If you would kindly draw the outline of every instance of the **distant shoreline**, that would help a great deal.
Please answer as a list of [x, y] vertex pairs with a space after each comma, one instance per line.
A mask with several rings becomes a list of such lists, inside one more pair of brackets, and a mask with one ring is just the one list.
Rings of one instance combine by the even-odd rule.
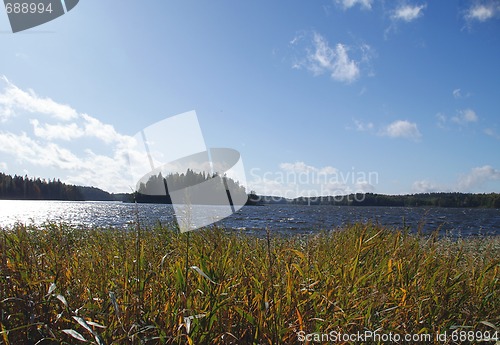
[[[398, 195], [392, 195], [368, 193], [361, 193], [333, 196], [300, 197], [292, 199], [274, 196], [259, 195], [252, 191], [248, 196], [247, 205], [252, 206], [257, 205], [280, 204], [305, 205], [360, 206], [422, 207], [487, 208], [500, 209], [500, 193], [474, 193], [440, 192]], [[18, 176], [13, 177], [0, 172], [0, 200], [48, 200], [71, 201], [114, 201], [146, 203], [171, 204], [169, 193], [161, 196], [136, 193], [110, 193], [95, 187], [69, 185], [55, 179], [51, 180]]]

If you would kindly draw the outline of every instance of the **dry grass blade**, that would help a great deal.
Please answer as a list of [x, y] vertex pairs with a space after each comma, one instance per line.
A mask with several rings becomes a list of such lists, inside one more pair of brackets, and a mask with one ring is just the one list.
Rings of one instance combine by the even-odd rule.
[[119, 307], [117, 302], [116, 297], [114, 292], [110, 291], [109, 294], [110, 299], [114, 309], [116, 315], [119, 320], [120, 318], [120, 312]]
[[93, 335], [98, 345], [104, 345], [104, 344], [100, 337], [90, 326], [88, 322], [84, 319], [78, 316], [73, 316], [73, 319], [90, 333]]
[[218, 284], [214, 281], [206, 274], [197, 266], [191, 266], [190, 268], [192, 269], [203, 277], [209, 281], [214, 284]]
[[96, 336], [97, 335], [87, 322], [82, 318], [78, 316], [72, 316], [74, 320], [84, 328], [90, 333], [94, 336]]
[[88, 325], [104, 329], [107, 327], [105, 326], [100, 324], [92, 321], [86, 321]]
[[48, 291], [46, 295], [46, 297], [51, 295], [56, 289], [57, 288], [55, 283], [51, 283], [49, 287]]
[[74, 330], [70, 329], [64, 329], [61, 331], [69, 335], [75, 339], [76, 339], [83, 342], [90, 342], [82, 336], [80, 333]]
[[56, 294], [56, 298], [64, 304], [67, 309], [68, 307], [68, 303], [66, 299], [63, 295], [58, 294], [57, 296]]

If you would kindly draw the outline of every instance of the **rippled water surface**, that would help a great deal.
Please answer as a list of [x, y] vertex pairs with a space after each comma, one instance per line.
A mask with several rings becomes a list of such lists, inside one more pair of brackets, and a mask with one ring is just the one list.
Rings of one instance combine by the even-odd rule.
[[[244, 207], [232, 216], [217, 223], [227, 227], [251, 233], [259, 233], [268, 228], [274, 232], [285, 233], [306, 233], [321, 230], [330, 230], [349, 223], [369, 221], [392, 227], [408, 226], [414, 231], [420, 230], [427, 233], [440, 229], [440, 233], [456, 236], [500, 235], [500, 209], [472, 209], [380, 207], [315, 206], [281, 205]], [[132, 204], [116, 202], [73, 202], [51, 201], [18, 201], [0, 200], [0, 226], [5, 227], [18, 222], [40, 224], [47, 221], [61, 222], [91, 226], [103, 226], [126, 227], [133, 223], [138, 215], [141, 225], [150, 226], [159, 222], [163, 224], [175, 221], [171, 205], [143, 204]]]

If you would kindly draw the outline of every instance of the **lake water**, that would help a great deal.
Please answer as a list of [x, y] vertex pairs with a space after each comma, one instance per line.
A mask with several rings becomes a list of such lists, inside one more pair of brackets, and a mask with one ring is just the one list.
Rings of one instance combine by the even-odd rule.
[[[269, 205], [267, 206], [253, 206], [244, 207], [233, 215], [216, 223], [226, 227], [253, 234], [261, 234], [267, 227], [276, 233], [308, 233], [320, 230], [331, 230], [350, 223], [369, 221], [391, 227], [400, 228], [405, 225], [416, 231], [419, 227], [425, 234], [440, 229], [440, 233], [454, 236], [483, 236], [500, 235], [500, 209], [430, 208], [317, 206], [281, 205]], [[28, 224], [40, 224], [48, 221], [61, 222], [77, 225], [98, 226], [129, 227], [135, 222], [137, 213], [141, 226], [149, 226], [160, 223], [164, 224], [174, 222], [172, 205], [142, 204], [134, 204], [115, 202], [75, 202], [53, 201], [22, 201], [0, 200], [0, 227], [8, 227], [17, 222]]]

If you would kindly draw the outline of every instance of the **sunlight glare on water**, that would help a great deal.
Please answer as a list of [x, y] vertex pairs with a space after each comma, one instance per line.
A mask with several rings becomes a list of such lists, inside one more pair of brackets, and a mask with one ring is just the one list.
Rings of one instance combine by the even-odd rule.
[[[392, 228], [408, 227], [412, 231], [422, 230], [425, 234], [438, 230], [440, 234], [447, 234], [453, 236], [500, 235], [500, 209], [433, 208], [417, 207], [377, 207], [274, 205], [267, 206], [248, 206], [244, 207], [231, 216], [220, 221], [218, 225], [244, 232], [258, 234], [270, 228], [275, 232], [284, 234], [309, 233], [321, 230], [331, 230], [357, 222], [371, 222]], [[48, 221], [87, 226], [129, 228], [138, 218], [141, 226], [145, 227], [176, 222], [172, 205], [152, 204], [139, 204], [115, 202], [30, 201], [20, 201], [0, 200], [0, 227], [9, 227], [18, 222], [39, 225]]]
[[[116, 202], [83, 202], [61, 201], [46, 201], [0, 200], [0, 226], [11, 226], [16, 223], [31, 224], [35, 224], [39, 225], [48, 221], [53, 222], [62, 222], [75, 225], [98, 226], [107, 226], [124, 227], [136, 220], [135, 204], [131, 204]], [[156, 210], [148, 210], [147, 213], [141, 212], [139, 215], [140, 219], [143, 214], [151, 216], [157, 217], [158, 219], [171, 216], [172, 212], [168, 205], [164, 205], [163, 209]]]

